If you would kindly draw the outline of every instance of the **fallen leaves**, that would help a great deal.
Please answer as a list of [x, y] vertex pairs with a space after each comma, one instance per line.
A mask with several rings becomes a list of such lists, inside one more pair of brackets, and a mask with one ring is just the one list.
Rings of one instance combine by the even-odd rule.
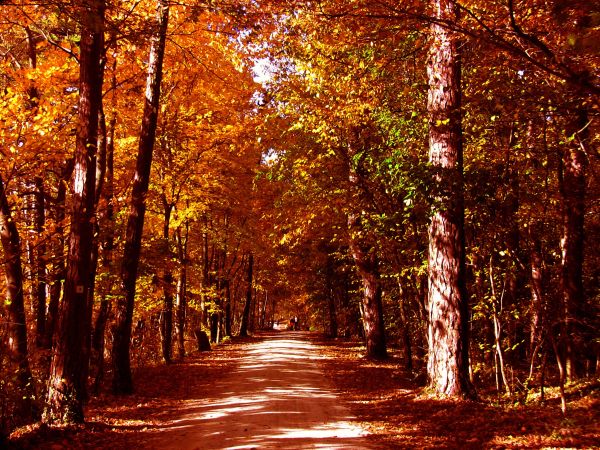
[[600, 443], [600, 383], [593, 381], [572, 386], [567, 418], [562, 417], [558, 405], [558, 398], [551, 389], [547, 390], [545, 404], [534, 402], [516, 405], [509, 402], [499, 402], [494, 393], [480, 390], [481, 402], [460, 402], [437, 399], [426, 394], [422, 386], [414, 382], [411, 376], [402, 369], [402, 362], [392, 350], [390, 360], [381, 362], [370, 361], [362, 358], [360, 343], [338, 340], [320, 342], [322, 352], [328, 357], [321, 360], [325, 371], [360, 422], [372, 433], [370, 438], [375, 445], [385, 448], [569, 448], [597, 448]]

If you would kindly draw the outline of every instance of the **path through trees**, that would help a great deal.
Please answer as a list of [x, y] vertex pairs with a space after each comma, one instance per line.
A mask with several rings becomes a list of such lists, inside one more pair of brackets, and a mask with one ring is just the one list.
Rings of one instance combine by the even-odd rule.
[[114, 393], [125, 398], [146, 387], [134, 384], [132, 372], [183, 362], [200, 335], [215, 346], [234, 337], [289, 326], [362, 341], [373, 364], [381, 364], [398, 350], [408, 377], [424, 381], [439, 398], [543, 404], [553, 388], [561, 398], [561, 413], [569, 418], [569, 393], [597, 382], [600, 369], [600, 15], [591, 1], [475, 0], [286, 0], [84, 0], [0, 1], [0, 297], [0, 447], [13, 431], [41, 420], [52, 428], [87, 422], [86, 404], [112, 384]]
[[390, 357], [387, 361], [363, 359], [366, 349], [357, 341], [323, 340], [321, 335], [302, 332], [270, 332], [216, 346], [211, 352], [191, 352], [185, 362], [158, 366], [134, 371], [134, 380], [138, 388], [134, 394], [125, 398], [106, 393], [93, 399], [86, 410], [87, 424], [73, 428], [25, 430], [13, 442], [17, 447], [58, 450], [87, 449], [154, 448], [176, 449], [305, 448], [382, 448], [535, 448], [548, 447], [591, 448], [600, 437], [598, 428], [599, 412], [589, 408], [594, 400], [587, 397], [593, 385], [571, 394], [571, 415], [566, 421], [557, 414], [557, 395], [549, 395], [549, 404], [521, 406], [441, 400], [424, 394], [421, 385], [401, 368], [403, 364], [396, 349], [390, 349]]

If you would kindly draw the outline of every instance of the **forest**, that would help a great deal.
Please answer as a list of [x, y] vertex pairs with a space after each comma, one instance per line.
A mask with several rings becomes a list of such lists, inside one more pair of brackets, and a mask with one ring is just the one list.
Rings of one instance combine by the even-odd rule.
[[590, 0], [42, 0], [0, 0], [0, 273], [0, 445], [15, 429], [34, 423], [59, 426], [86, 422], [85, 404], [101, 391], [120, 397], [135, 392], [135, 369], [183, 361], [205, 335], [213, 346], [288, 322], [295, 316], [301, 329], [318, 332], [335, 342], [359, 338], [367, 360], [384, 361], [397, 352], [405, 372], [422, 381], [428, 394], [456, 402], [485, 400], [489, 395], [523, 404], [543, 400], [545, 388], [558, 396], [557, 414], [568, 414], [568, 390], [597, 397], [600, 385], [600, 151], [600, 8]]

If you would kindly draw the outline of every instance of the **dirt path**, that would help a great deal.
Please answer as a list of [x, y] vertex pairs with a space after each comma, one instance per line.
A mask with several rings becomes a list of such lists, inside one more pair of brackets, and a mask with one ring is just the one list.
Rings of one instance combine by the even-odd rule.
[[318, 366], [319, 352], [304, 333], [291, 333], [268, 334], [263, 341], [247, 345], [236, 368], [214, 386], [210, 397], [187, 400], [181, 409], [181, 416], [163, 424], [158, 424], [146, 441], [139, 439], [140, 448], [183, 449], [256, 449], [273, 448], [283, 449], [332, 448], [370, 448], [362, 437], [367, 432], [352, 423], [353, 418], [337, 397]]

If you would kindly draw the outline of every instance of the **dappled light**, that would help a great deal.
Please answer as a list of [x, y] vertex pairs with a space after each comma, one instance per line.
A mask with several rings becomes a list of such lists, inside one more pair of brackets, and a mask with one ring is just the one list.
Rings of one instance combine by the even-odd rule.
[[0, 449], [61, 449], [458, 448], [586, 448], [600, 445], [600, 72], [600, 15], [595, 0], [316, 0], [0, 0]]
[[[296, 449], [309, 448], [371, 448], [364, 438], [368, 433], [344, 405], [316, 362], [319, 358], [318, 350], [305, 333], [296, 333], [292, 335], [267, 335], [264, 340], [219, 352], [222, 358], [230, 351], [237, 362], [227, 361], [225, 372], [218, 370], [218, 359], [211, 363], [222, 375], [219, 379], [202, 377], [206, 368], [193, 377], [193, 372], [209, 362], [201, 360], [179, 368], [186, 373], [185, 382], [193, 388], [181, 398], [172, 403], [159, 399], [151, 400], [151, 405], [137, 404], [129, 407], [117, 406], [112, 409], [104, 409], [105, 418], [95, 422], [95, 426], [110, 426], [112, 436], [105, 445], [91, 433], [87, 436], [78, 436], [79, 442], [89, 439], [99, 448], [124, 445], [135, 440], [137, 448], [201, 449], [282, 448]], [[163, 389], [170, 390], [163, 375], [153, 381]]]

